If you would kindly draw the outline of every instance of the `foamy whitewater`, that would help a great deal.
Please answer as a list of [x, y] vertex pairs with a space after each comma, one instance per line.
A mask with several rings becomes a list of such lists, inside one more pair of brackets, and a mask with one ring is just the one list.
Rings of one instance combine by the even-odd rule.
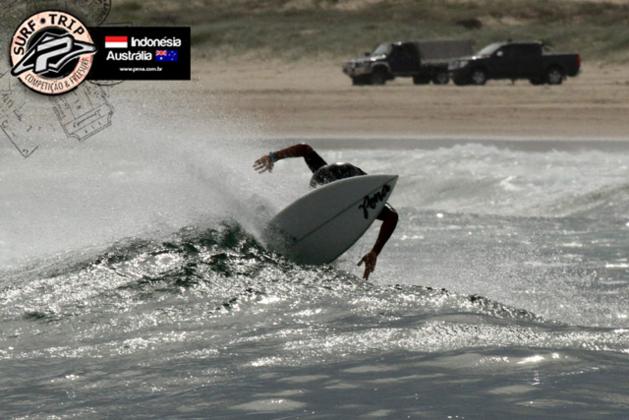
[[272, 174], [256, 175], [250, 167], [256, 158], [293, 140], [258, 140], [255, 133], [211, 132], [209, 128], [136, 123], [147, 115], [125, 113], [111, 129], [81, 145], [50, 144], [25, 161], [4, 144], [0, 150], [0, 326], [0, 416], [34, 419], [163, 416], [182, 418], [543, 418], [626, 418], [629, 412], [629, 150], [599, 150], [594, 142], [567, 151], [454, 141], [428, 147], [421, 141], [364, 142], [353, 140], [314, 142], [328, 161], [350, 161], [371, 173], [397, 173], [401, 177], [390, 203], [399, 210], [400, 223], [369, 282], [361, 281], [357, 262], [375, 240], [376, 226], [334, 265], [319, 267], [298, 266], [266, 250], [257, 238], [265, 223], [284, 206], [308, 191], [309, 173], [301, 160], [281, 161]]

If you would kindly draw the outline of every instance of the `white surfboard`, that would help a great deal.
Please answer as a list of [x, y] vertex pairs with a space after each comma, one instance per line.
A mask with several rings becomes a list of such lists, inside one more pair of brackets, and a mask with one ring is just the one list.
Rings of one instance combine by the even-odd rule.
[[336, 181], [316, 189], [302, 197], [281, 211], [270, 223], [265, 233], [265, 239], [269, 247], [297, 262], [307, 264], [319, 264], [328, 263], [336, 259], [355, 243], [365, 232], [382, 210], [393, 190], [398, 179], [398, 175], [363, 175]]

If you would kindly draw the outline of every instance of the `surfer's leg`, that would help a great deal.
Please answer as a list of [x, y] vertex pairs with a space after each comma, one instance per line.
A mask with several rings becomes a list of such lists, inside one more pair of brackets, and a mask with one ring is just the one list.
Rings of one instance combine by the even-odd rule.
[[392, 217], [388, 215], [391, 213], [395, 213], [395, 214], [397, 218], [397, 213], [395, 209], [388, 203], [387, 202], [382, 210], [376, 218], [378, 220], [384, 221], [387, 217]]

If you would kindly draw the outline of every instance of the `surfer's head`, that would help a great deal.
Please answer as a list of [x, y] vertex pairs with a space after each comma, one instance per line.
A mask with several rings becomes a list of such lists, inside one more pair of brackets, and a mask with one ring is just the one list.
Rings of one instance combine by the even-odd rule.
[[366, 175], [366, 173], [359, 168], [349, 163], [339, 162], [323, 166], [315, 171], [310, 181], [310, 186], [314, 188], [335, 181], [356, 176]]

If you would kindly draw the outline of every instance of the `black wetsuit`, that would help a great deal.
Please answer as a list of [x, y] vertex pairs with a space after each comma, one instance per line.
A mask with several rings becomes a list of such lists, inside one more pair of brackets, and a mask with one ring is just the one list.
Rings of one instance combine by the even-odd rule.
[[[358, 167], [349, 163], [339, 163], [329, 164], [313, 150], [304, 157], [304, 158], [313, 175], [310, 181], [310, 186], [314, 188], [341, 179], [357, 176], [366, 175], [364, 171]], [[396, 211], [387, 203], [381, 212], [377, 217], [378, 220], [384, 220], [387, 213]]]

